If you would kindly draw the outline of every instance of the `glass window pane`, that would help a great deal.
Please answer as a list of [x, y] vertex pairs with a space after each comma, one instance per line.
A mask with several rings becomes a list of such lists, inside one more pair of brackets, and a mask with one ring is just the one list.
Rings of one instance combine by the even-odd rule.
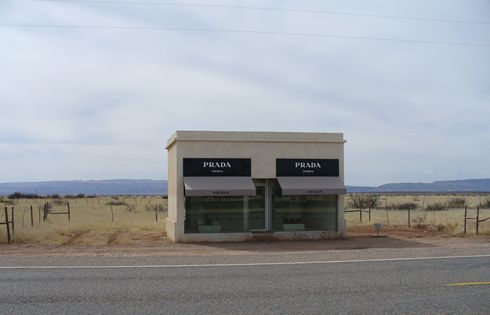
[[280, 186], [276, 184], [273, 190], [272, 223], [273, 230], [280, 231], [300, 231], [304, 230], [317, 231], [336, 231], [337, 225], [337, 195], [302, 195], [282, 196]]
[[242, 232], [244, 229], [244, 196], [221, 196], [217, 197], [212, 196], [208, 197], [185, 197], [186, 218], [185, 223], [185, 233], [208, 233], [231, 232]]

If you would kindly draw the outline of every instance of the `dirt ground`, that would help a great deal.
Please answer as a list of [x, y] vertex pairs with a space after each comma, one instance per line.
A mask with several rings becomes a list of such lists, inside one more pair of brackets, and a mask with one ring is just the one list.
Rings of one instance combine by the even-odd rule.
[[227, 243], [175, 243], [158, 233], [147, 233], [138, 238], [119, 244], [117, 242], [96, 244], [88, 244], [83, 242], [72, 242], [68, 244], [60, 245], [16, 244], [0, 244], [0, 255], [26, 256], [99, 256], [118, 257], [171, 256], [184, 256], [235, 255], [282, 252], [298, 252], [344, 250], [367, 249], [392, 249], [415, 248], [438, 246], [461, 248], [485, 245], [490, 245], [490, 235], [477, 236], [473, 235], [459, 236], [453, 236], [445, 233], [399, 227], [387, 227], [382, 229], [379, 237], [377, 237], [374, 228], [369, 226], [362, 226], [349, 229], [344, 239], [309, 241], [266, 241]]

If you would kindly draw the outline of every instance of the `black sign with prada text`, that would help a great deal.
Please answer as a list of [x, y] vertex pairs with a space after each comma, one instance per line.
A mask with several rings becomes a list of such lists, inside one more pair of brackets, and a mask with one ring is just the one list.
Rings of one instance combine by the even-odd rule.
[[339, 159], [276, 159], [276, 177], [287, 176], [339, 176]]
[[220, 158], [183, 158], [183, 165], [184, 177], [193, 177], [198, 176], [202, 177], [211, 176], [251, 176], [251, 159], [241, 158], [230, 158], [226, 159]]

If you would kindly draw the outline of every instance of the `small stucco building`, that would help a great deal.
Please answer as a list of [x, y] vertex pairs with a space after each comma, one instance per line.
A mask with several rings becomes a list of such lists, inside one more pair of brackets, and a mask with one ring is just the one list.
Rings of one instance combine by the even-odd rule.
[[169, 238], [175, 242], [224, 241], [241, 241], [257, 239], [318, 239], [339, 237], [344, 234], [343, 196], [346, 192], [344, 184], [344, 141], [342, 133], [253, 132], [181, 131], [176, 131], [168, 140], [166, 148], [168, 152], [168, 217], [166, 221], [166, 231]]

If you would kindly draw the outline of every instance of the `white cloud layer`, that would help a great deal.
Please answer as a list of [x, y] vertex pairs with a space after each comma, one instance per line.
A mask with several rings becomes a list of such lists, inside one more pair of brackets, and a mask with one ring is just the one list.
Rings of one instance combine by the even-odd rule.
[[[480, 47], [278, 35], [150, 30], [79, 29], [54, 29], [9, 27], [4, 24], [87, 25], [203, 28], [312, 33], [445, 42], [490, 43], [490, 24], [450, 23], [354, 16], [238, 9], [167, 6], [11, 0], [0, 2], [0, 82], [0, 182], [32, 180], [124, 178], [167, 178], [165, 140], [176, 130], [254, 130], [344, 132], [346, 140], [346, 182], [351, 185], [375, 185], [389, 182], [490, 177], [488, 158], [490, 154], [490, 47]], [[361, 3], [350, 1], [224, 1], [212, 3], [253, 6], [312, 9], [383, 15], [483, 21], [490, 21], [490, 4], [486, 1], [378, 1]]]

